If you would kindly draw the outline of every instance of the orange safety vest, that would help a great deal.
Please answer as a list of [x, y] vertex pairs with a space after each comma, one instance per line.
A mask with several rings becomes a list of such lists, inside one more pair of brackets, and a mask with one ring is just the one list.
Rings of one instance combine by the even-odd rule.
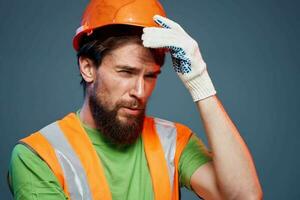
[[[60, 183], [66, 195], [72, 200], [80, 199], [91, 200], [97, 200], [102, 199], [109, 200], [113, 199], [98, 155], [75, 113], [70, 113], [62, 119], [51, 124], [23, 139], [19, 141], [26, 145], [41, 157], [48, 165]], [[145, 117], [142, 135], [146, 157], [151, 176], [154, 194], [156, 200], [165, 200], [170, 199], [175, 200], [179, 200], [178, 165], [180, 156], [192, 133], [190, 129], [180, 124], [171, 122], [157, 118]]]

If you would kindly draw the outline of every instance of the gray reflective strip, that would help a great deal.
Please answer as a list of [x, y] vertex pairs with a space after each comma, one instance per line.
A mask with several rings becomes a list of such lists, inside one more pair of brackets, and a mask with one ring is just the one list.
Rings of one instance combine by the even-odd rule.
[[62, 168], [68, 187], [69, 193], [70, 191], [70, 196], [71, 200], [92, 200], [91, 192], [88, 183], [87, 178], [85, 174], [84, 168], [83, 168], [79, 159], [76, 155], [68, 141], [64, 135], [57, 122], [55, 122], [40, 130], [40, 131], [46, 138], [51, 144], [55, 150], [56, 155]]
[[174, 163], [175, 157], [176, 145], [177, 131], [174, 123], [172, 122], [157, 118], [154, 118], [156, 128], [157, 132], [158, 135], [164, 151], [164, 155], [167, 162], [169, 175], [170, 179], [171, 188], [171, 192], [173, 190], [174, 172], [175, 168]]

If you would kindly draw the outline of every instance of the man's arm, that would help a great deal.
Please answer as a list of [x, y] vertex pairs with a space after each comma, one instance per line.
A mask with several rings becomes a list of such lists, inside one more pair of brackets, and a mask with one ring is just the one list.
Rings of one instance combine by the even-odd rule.
[[167, 18], [157, 15], [153, 17], [155, 22], [161, 26], [161, 28], [153, 27], [147, 27], [143, 29], [142, 39], [144, 47], [157, 48], [168, 48], [172, 57], [173, 68], [183, 83], [190, 93], [199, 110], [202, 121], [204, 125], [213, 156], [213, 160], [212, 164], [205, 164], [197, 169], [191, 179], [192, 183], [192, 187], [199, 195], [209, 199], [258, 199], [262, 198], [262, 192], [251, 156], [241, 136], [223, 107], [216, 95], [216, 91], [208, 73], [206, 64], [203, 59], [197, 42], [185, 32], [185, 30], [177, 23]]
[[[204, 165], [198, 168], [191, 178], [191, 185], [197, 194], [207, 199], [262, 199], [262, 191], [251, 155], [247, 147], [235, 126], [226, 112], [222, 104], [216, 95], [204, 99], [196, 102], [205, 130], [213, 156], [213, 162]], [[222, 193], [223, 198], [219, 197]]]

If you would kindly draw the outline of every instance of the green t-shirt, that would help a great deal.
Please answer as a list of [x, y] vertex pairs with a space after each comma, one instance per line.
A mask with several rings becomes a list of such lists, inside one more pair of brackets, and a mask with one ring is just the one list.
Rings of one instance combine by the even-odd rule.
[[[141, 136], [134, 145], [126, 146], [121, 148], [114, 145], [100, 134], [98, 130], [89, 127], [83, 123], [83, 126], [89, 137], [101, 160], [107, 181], [111, 191], [113, 199], [128, 199], [132, 200], [149, 199], [153, 199], [153, 191], [151, 179], [144, 151], [144, 145]], [[13, 150], [9, 170], [9, 177], [13, 194], [15, 200], [53, 200], [58, 200], [67, 199], [57, 179], [48, 166], [43, 160], [24, 145], [18, 143]], [[212, 159], [203, 143], [194, 133], [184, 149], [179, 161], [179, 173], [180, 185], [190, 189], [190, 178], [197, 168]]]

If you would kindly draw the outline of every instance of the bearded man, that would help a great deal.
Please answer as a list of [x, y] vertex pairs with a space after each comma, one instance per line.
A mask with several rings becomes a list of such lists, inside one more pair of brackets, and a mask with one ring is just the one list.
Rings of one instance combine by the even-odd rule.
[[[78, 63], [85, 95], [83, 106], [75, 112], [45, 127], [20, 141], [13, 151], [9, 175], [9, 182], [15, 199], [131, 199], [180, 199], [180, 187], [185, 186], [204, 199], [262, 199], [262, 192], [251, 156], [242, 138], [216, 95], [216, 91], [209, 76], [206, 65], [201, 55], [197, 42], [190, 37], [179, 24], [167, 18], [159, 2], [152, 0], [142, 0], [130, 2], [122, 0], [95, 0], [90, 2], [83, 17], [82, 24], [74, 37], [73, 44], [77, 53]], [[146, 107], [164, 63], [165, 53], [171, 54], [175, 71], [191, 94], [193, 100], [197, 105], [212, 151], [210, 153], [200, 139], [187, 126], [158, 118], [146, 116]]]

